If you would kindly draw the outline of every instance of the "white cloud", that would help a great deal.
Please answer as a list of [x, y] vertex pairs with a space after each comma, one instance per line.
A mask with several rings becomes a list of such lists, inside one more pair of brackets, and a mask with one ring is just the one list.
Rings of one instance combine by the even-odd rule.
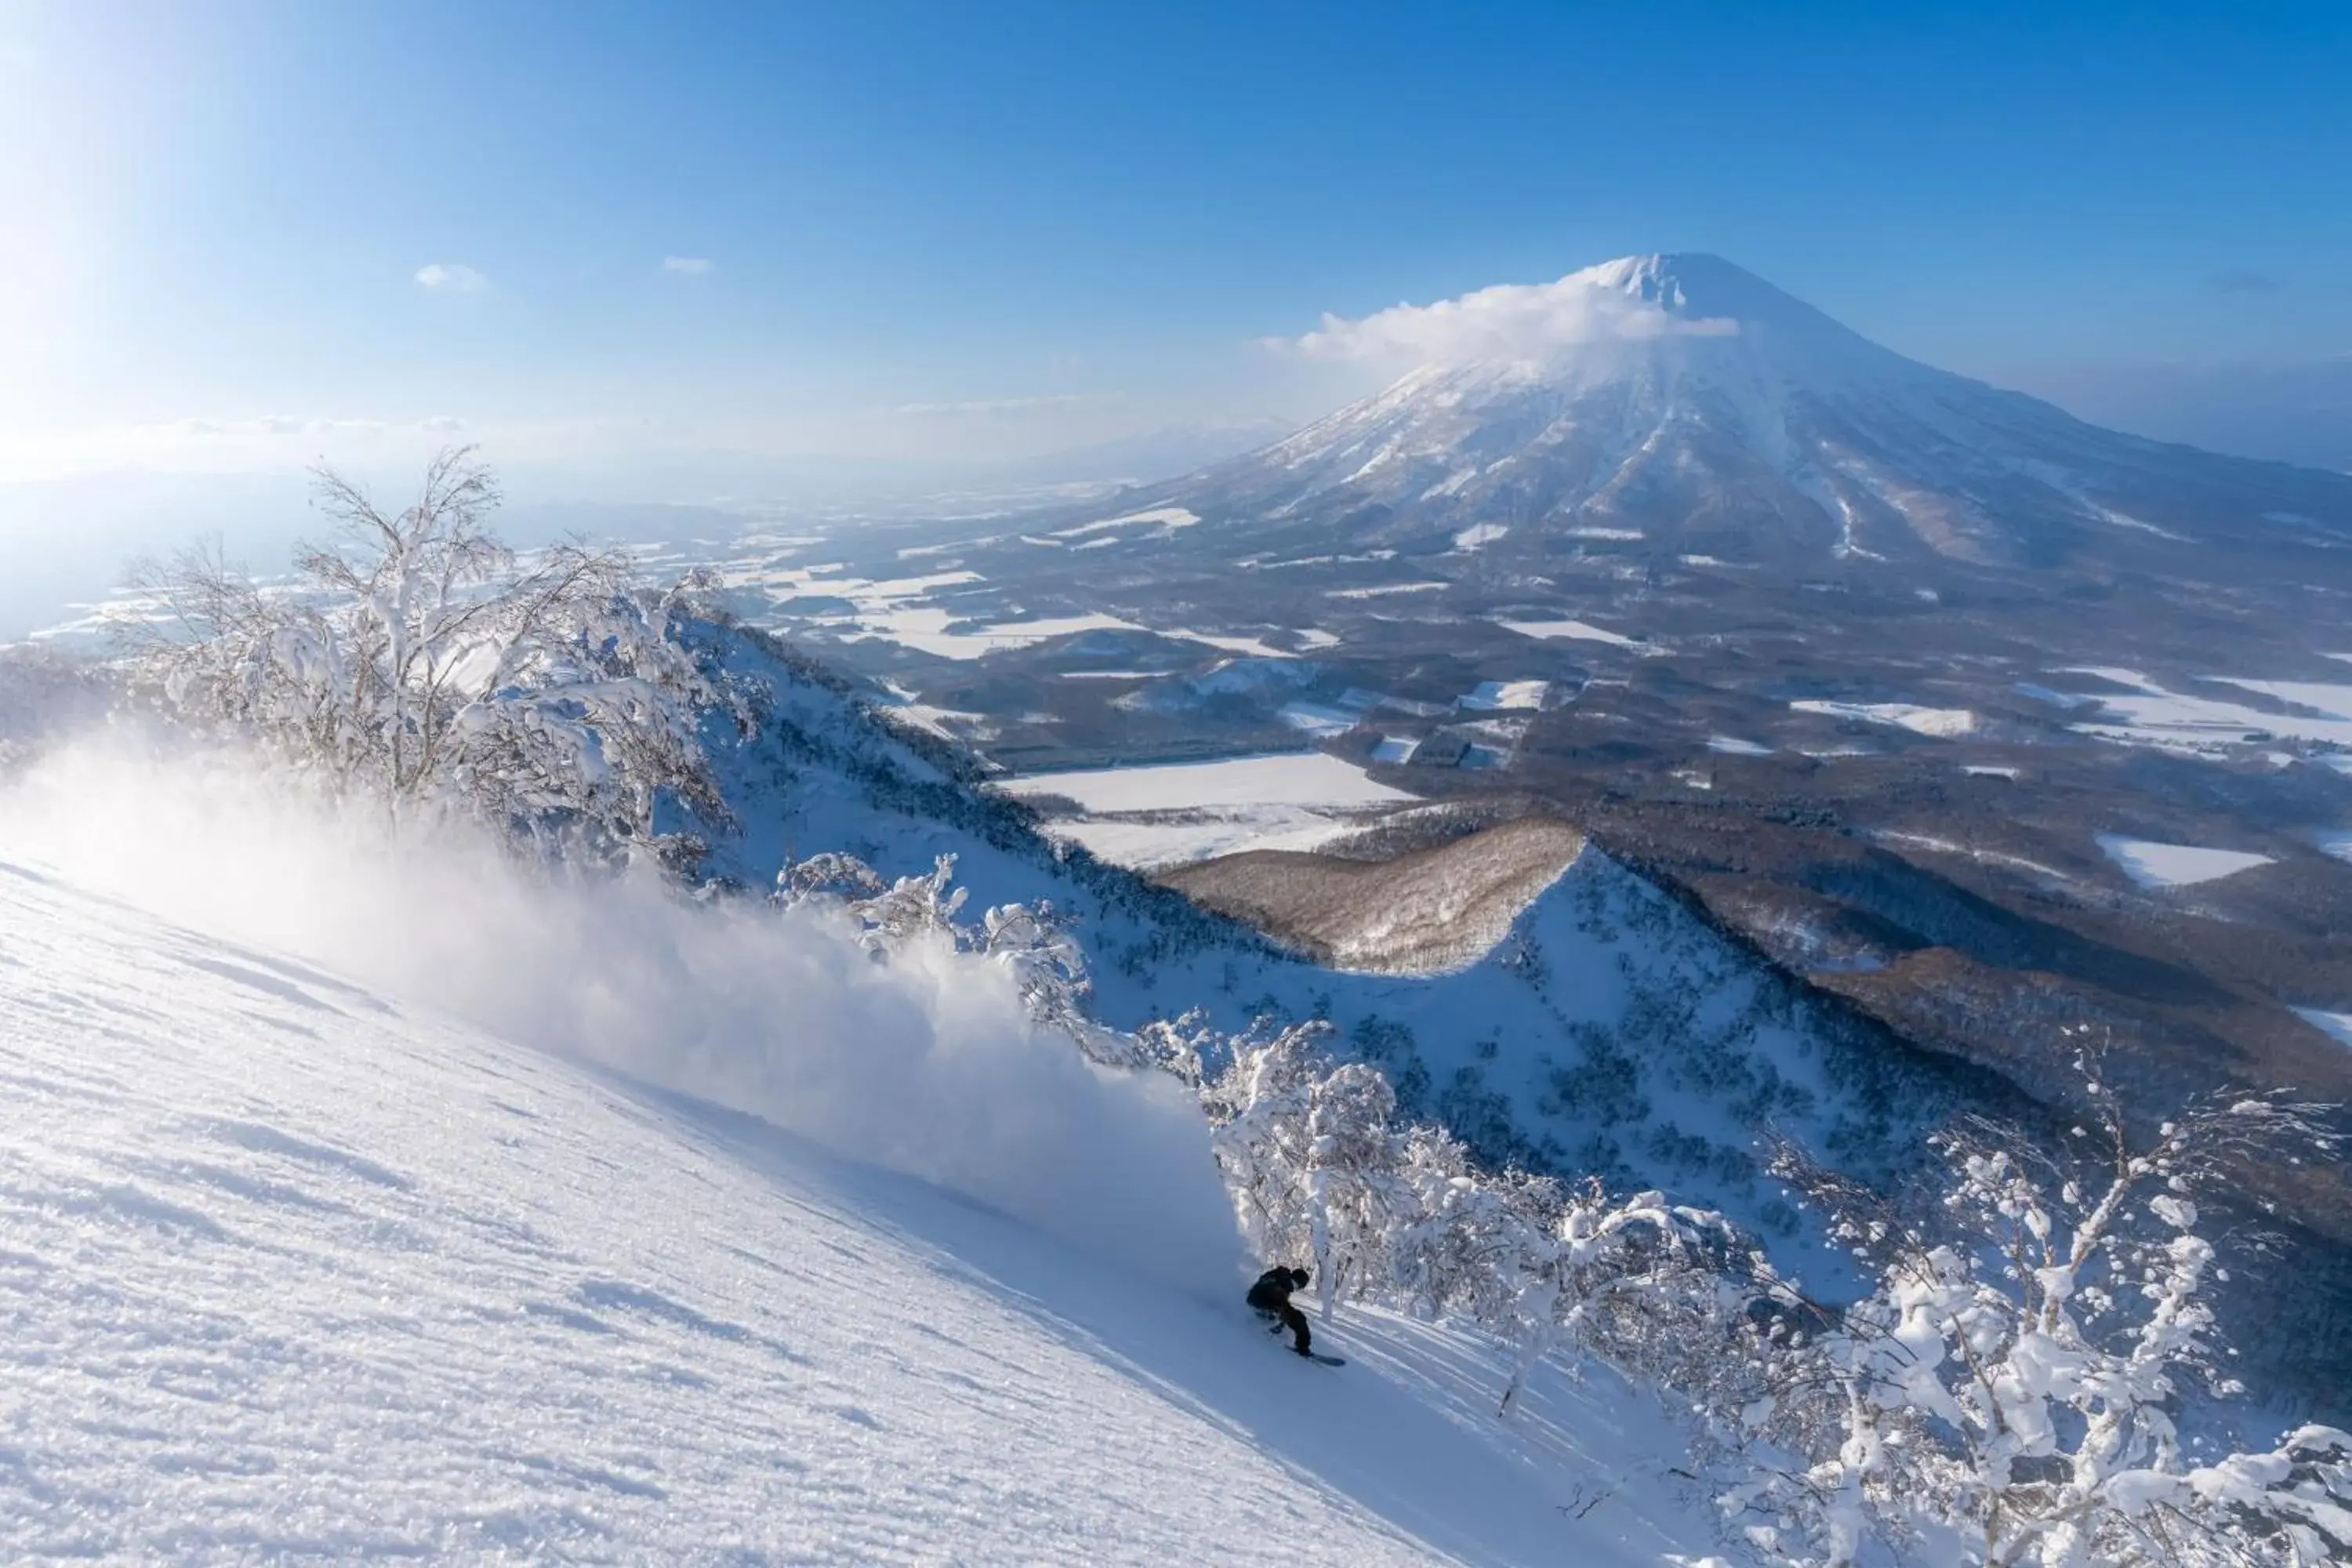
[[429, 289], [450, 292], [474, 292], [488, 289], [490, 281], [484, 274], [467, 265], [453, 263], [432, 263], [419, 268], [414, 275], [415, 282]]
[[670, 274], [685, 276], [703, 276], [713, 270], [713, 263], [707, 258], [673, 256], [665, 256], [661, 264], [662, 269]]
[[1342, 361], [1407, 360], [1427, 363], [1459, 363], [1492, 357], [1532, 357], [1577, 343], [1645, 339], [1671, 335], [1729, 336], [1738, 330], [1734, 321], [1682, 317], [1584, 273], [1572, 273], [1551, 283], [1497, 285], [1426, 305], [1400, 304], [1355, 321], [1327, 313], [1318, 329], [1295, 339], [1268, 340], [1268, 347], [1312, 359]]
[[1121, 395], [1115, 393], [1074, 393], [950, 402], [916, 402], [898, 405], [892, 411], [902, 416], [994, 416], [1112, 401]]

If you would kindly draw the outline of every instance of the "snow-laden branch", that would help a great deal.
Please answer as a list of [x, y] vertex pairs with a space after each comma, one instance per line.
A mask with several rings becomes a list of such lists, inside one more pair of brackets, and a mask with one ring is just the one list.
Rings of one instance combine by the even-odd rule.
[[1970, 1121], [1935, 1141], [1950, 1174], [1933, 1230], [1784, 1151], [1776, 1169], [1828, 1207], [1835, 1233], [1881, 1275], [1876, 1290], [1844, 1310], [1835, 1329], [1780, 1360], [1789, 1388], [1765, 1426], [1774, 1441], [1815, 1459], [1801, 1477], [1742, 1491], [1739, 1505], [1772, 1513], [1775, 1546], [1800, 1560], [1848, 1563], [1872, 1535], [1904, 1542], [1922, 1559], [1994, 1566], [2336, 1562], [2352, 1547], [2342, 1435], [2308, 1428], [2278, 1452], [2191, 1468], [2174, 1423], [2179, 1402], [2193, 1382], [2216, 1395], [2237, 1392], [2208, 1292], [2225, 1275], [2200, 1226], [2199, 1193], [2243, 1159], [2335, 1152], [2337, 1142], [2315, 1108], [2278, 1096], [2213, 1095], [2137, 1139], [2088, 1052], [2076, 1058], [2091, 1115], [2071, 1135], [2080, 1152], [2056, 1157], [1985, 1121]]
[[316, 505], [336, 526], [330, 541], [299, 548], [293, 584], [264, 588], [212, 549], [199, 548], [146, 576], [164, 613], [135, 632], [137, 664], [174, 710], [251, 737], [335, 791], [368, 794], [394, 811], [463, 808], [519, 839], [583, 839], [607, 849], [651, 843], [656, 800], [666, 793], [710, 824], [727, 819], [698, 737], [703, 714], [717, 708], [744, 720], [741, 700], [697, 660], [677, 634], [694, 596], [711, 584], [698, 574], [662, 593], [634, 587], [626, 556], [568, 542], [520, 558], [488, 530], [498, 486], [467, 447], [436, 458], [413, 505], [390, 512], [331, 469], [316, 475]]

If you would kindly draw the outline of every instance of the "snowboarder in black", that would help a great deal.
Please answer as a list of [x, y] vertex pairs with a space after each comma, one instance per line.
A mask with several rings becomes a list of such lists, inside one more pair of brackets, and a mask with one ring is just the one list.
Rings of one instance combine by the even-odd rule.
[[1294, 1349], [1298, 1355], [1312, 1357], [1309, 1329], [1306, 1316], [1290, 1301], [1292, 1291], [1305, 1288], [1309, 1279], [1307, 1269], [1277, 1267], [1266, 1270], [1251, 1287], [1245, 1299], [1248, 1304], [1274, 1324], [1274, 1332], [1287, 1327], [1294, 1335]]

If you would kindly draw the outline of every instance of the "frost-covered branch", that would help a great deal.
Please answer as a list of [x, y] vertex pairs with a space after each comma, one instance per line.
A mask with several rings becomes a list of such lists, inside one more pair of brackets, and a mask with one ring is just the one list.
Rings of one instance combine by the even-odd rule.
[[2209, 1096], [2147, 1134], [2135, 1137], [2089, 1053], [2077, 1058], [2090, 1114], [2069, 1136], [2076, 1150], [2055, 1157], [2006, 1129], [1973, 1120], [1935, 1141], [1950, 1173], [1937, 1226], [1908, 1218], [1785, 1152], [1775, 1169], [1829, 1209], [1833, 1233], [1881, 1274], [1877, 1288], [1806, 1350], [1793, 1390], [1768, 1424], [1774, 1440], [1813, 1459], [1801, 1483], [1747, 1489], [1739, 1505], [1772, 1500], [1777, 1549], [1807, 1560], [1847, 1563], [1873, 1533], [1959, 1563], [2057, 1565], [2324, 1561], [2352, 1547], [2340, 1436], [2311, 1428], [2277, 1453], [2190, 1468], [2174, 1419], [2191, 1380], [2215, 1394], [2235, 1393], [2208, 1291], [2224, 1274], [2200, 1227], [2199, 1194], [2241, 1161], [2334, 1152], [2337, 1143], [2315, 1108], [2279, 1096]]
[[293, 583], [263, 586], [227, 562], [216, 547], [200, 547], [143, 577], [162, 613], [131, 630], [135, 663], [174, 710], [253, 739], [337, 793], [364, 793], [392, 810], [466, 809], [520, 841], [555, 836], [608, 849], [651, 842], [657, 800], [667, 793], [708, 824], [728, 819], [698, 737], [703, 715], [716, 709], [747, 723], [744, 703], [691, 654], [678, 635], [707, 574], [659, 592], [633, 587], [626, 556], [571, 542], [520, 558], [491, 533], [487, 520], [500, 498], [493, 477], [466, 447], [436, 457], [414, 503], [388, 512], [346, 478], [323, 468], [316, 475], [315, 503], [335, 526], [331, 541], [299, 549]]

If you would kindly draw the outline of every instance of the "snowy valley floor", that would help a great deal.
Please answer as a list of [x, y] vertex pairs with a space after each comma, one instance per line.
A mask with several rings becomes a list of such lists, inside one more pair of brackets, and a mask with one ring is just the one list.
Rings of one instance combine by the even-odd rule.
[[865, 1563], [1663, 1563], [1710, 1550], [1704, 1509], [1678, 1478], [1675, 1436], [1648, 1402], [1606, 1376], [1547, 1373], [1508, 1424], [1493, 1415], [1505, 1358], [1479, 1338], [1391, 1318], [1350, 1316], [1326, 1337], [1353, 1365], [1324, 1370], [1285, 1355], [1237, 1306], [1238, 1281], [1207, 1281], [1197, 1299], [1144, 1280], [934, 1187], [839, 1160], [754, 1119], [513, 1046], [292, 962], [169, 925], [17, 858], [0, 863], [0, 1557], [228, 1560], [304, 1555]]

